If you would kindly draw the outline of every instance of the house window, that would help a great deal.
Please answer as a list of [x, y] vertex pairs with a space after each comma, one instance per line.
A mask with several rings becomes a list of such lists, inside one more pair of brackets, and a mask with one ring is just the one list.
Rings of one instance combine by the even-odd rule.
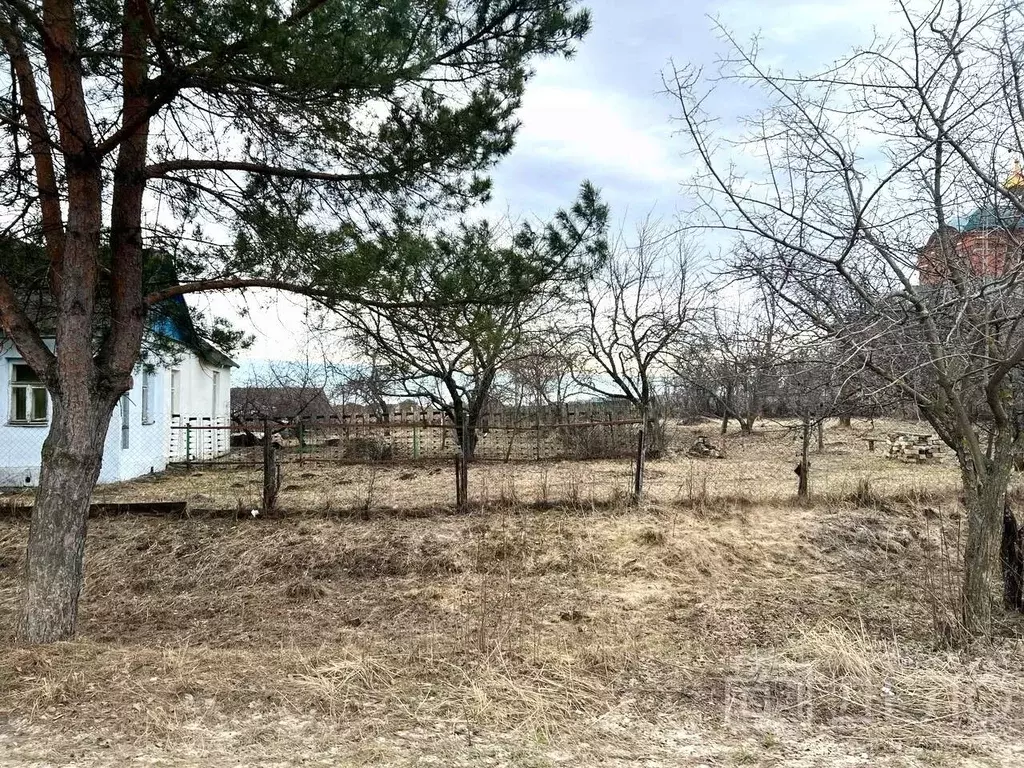
[[144, 369], [142, 373], [141, 392], [141, 421], [143, 425], [154, 424], [153, 395], [153, 374], [149, 371]]
[[170, 397], [171, 415], [174, 416], [180, 415], [180, 370], [172, 370], [170, 373]]
[[129, 449], [130, 445], [130, 401], [127, 395], [122, 395], [120, 402], [121, 424], [121, 449]]
[[47, 391], [38, 377], [28, 364], [14, 363], [11, 367], [11, 400], [9, 418], [11, 424], [46, 424], [48, 420], [48, 398]]
[[219, 398], [220, 376], [219, 372], [214, 371], [212, 374], [212, 411], [211, 415], [214, 416], [218, 415]]

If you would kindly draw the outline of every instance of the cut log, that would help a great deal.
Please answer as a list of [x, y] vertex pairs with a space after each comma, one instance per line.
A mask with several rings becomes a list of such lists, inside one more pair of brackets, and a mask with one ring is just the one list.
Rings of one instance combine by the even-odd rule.
[[[122, 502], [95, 503], [90, 505], [89, 512], [90, 517], [129, 515], [184, 516], [187, 511], [187, 501], [156, 501], [154, 502]], [[30, 504], [0, 503], [0, 516], [30, 516], [33, 508]]]

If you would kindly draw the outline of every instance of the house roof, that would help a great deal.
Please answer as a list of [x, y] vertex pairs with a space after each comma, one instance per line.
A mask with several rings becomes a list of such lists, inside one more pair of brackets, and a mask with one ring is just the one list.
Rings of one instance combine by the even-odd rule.
[[997, 204], [986, 204], [975, 210], [966, 220], [961, 228], [961, 232], [968, 232], [986, 230], [1015, 230], [1024, 227], [1024, 215], [1017, 206], [1007, 202], [1001, 202]]
[[[50, 263], [41, 247], [11, 238], [2, 238], [0, 242], [0, 274], [7, 280], [18, 297], [25, 312], [44, 336], [54, 334], [58, 307], [49, 289]], [[180, 294], [151, 307], [148, 320], [150, 330], [159, 336], [179, 343], [213, 365], [220, 367], [237, 367], [237, 363], [198, 333], [186, 301]], [[178, 284], [177, 270], [172, 255], [148, 250], [143, 267], [143, 292], [148, 293]], [[100, 272], [98, 300], [102, 305], [109, 293], [111, 271], [108, 265]]]
[[280, 420], [289, 420], [300, 417], [305, 418], [330, 418], [336, 415], [335, 410], [321, 387], [283, 386], [281, 387], [232, 387], [231, 392], [231, 409], [232, 417], [241, 420], [265, 419]]

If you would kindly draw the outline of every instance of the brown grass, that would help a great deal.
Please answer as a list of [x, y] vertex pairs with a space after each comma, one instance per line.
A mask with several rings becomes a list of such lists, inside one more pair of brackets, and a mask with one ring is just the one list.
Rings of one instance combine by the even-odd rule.
[[[23, 648], [12, 645], [27, 520], [7, 515], [0, 524], [0, 764], [154, 764], [501, 765], [1016, 765], [1021, 757], [1013, 735], [1024, 725], [1023, 649], [1013, 622], [985, 646], [956, 650], [942, 647], [933, 631], [943, 567], [943, 535], [953, 537], [959, 522], [949, 467], [908, 467], [894, 463], [892, 471], [946, 479], [921, 485], [920, 499], [886, 493], [886, 479], [871, 475], [870, 495], [857, 490], [861, 466], [807, 506], [787, 502], [791, 480], [749, 496], [737, 479], [689, 496], [664, 478], [650, 503], [635, 509], [588, 492], [602, 481], [602, 462], [548, 471], [548, 504], [555, 505], [552, 477], [565, 479], [574, 503], [536, 508], [523, 475], [504, 476], [478, 511], [462, 517], [415, 504], [416, 514], [389, 514], [378, 505], [374, 518], [313, 512], [273, 520], [208, 516], [174, 520], [146, 517], [99, 518], [91, 522], [79, 639], [50, 648]], [[748, 460], [733, 450], [715, 466], [737, 478], [751, 466], [787, 468], [787, 445], [752, 437]], [[404, 498], [387, 475], [377, 488], [384, 498]], [[135, 484], [104, 492], [127, 494]]]

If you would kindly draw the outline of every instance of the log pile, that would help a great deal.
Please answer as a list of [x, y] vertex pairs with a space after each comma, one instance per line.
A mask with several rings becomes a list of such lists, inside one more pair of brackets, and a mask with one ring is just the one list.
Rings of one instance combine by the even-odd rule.
[[941, 460], [941, 443], [930, 435], [923, 435], [900, 433], [890, 434], [889, 441], [888, 454], [889, 458], [911, 463], [935, 463]]
[[699, 458], [722, 458], [723, 455], [720, 449], [707, 437], [703, 435], [699, 435], [688, 451], [688, 456]]

